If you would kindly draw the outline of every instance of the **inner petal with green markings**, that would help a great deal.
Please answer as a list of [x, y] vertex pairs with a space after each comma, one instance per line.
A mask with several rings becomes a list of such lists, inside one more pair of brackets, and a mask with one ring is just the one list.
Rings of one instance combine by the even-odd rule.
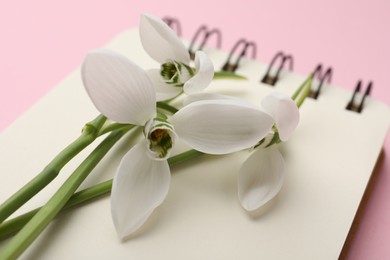
[[166, 116], [159, 114], [157, 117], [147, 122], [145, 126], [144, 132], [148, 145], [148, 154], [154, 159], [166, 159], [170, 156], [170, 152], [174, 144], [176, 138], [176, 134], [173, 127], [170, 123], [166, 121]]

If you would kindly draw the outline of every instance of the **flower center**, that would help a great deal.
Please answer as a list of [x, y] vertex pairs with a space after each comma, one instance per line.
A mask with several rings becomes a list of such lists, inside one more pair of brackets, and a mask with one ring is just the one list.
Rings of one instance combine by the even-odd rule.
[[167, 156], [168, 152], [172, 147], [173, 143], [172, 144], [172, 139], [169, 133], [166, 129], [157, 129], [153, 131], [152, 131], [149, 138], [150, 138], [150, 142], [149, 149], [153, 151], [157, 154], [159, 158], [163, 158]]
[[161, 65], [160, 74], [167, 84], [171, 84], [175, 86], [181, 86], [195, 74], [194, 70], [189, 66], [183, 63], [174, 61], [170, 61]]
[[159, 114], [157, 117], [149, 121], [145, 126], [144, 133], [147, 140], [149, 154], [155, 159], [165, 159], [169, 157], [170, 150], [172, 149], [176, 136], [173, 127], [170, 123], [166, 121], [166, 116]]

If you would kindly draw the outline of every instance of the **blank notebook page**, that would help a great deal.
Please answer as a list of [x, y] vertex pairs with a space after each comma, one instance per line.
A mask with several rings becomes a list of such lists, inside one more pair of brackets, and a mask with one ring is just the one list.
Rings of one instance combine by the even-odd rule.
[[[285, 182], [279, 195], [264, 207], [253, 213], [248, 213], [241, 208], [237, 196], [237, 176], [240, 166], [251, 153], [247, 151], [225, 156], [206, 155], [172, 168], [172, 180], [168, 197], [129, 241], [120, 243], [111, 220], [109, 195], [64, 213], [53, 221], [20, 259], [241, 259], [337, 259], [340, 253], [383, 144], [390, 123], [390, 109], [378, 101], [367, 98], [362, 114], [344, 109], [352, 94], [348, 91], [331, 85], [325, 85], [318, 100], [308, 98], [301, 108], [301, 118], [299, 126], [288, 141], [278, 146], [285, 160], [287, 172]], [[62, 82], [4, 131], [0, 136], [1, 171], [2, 180], [0, 192], [0, 201], [4, 200], [39, 172], [57, 153], [78, 136], [84, 124], [95, 117], [98, 113], [87, 96], [82, 84], [78, 68]], [[274, 87], [259, 82], [268, 66], [243, 58], [237, 73], [246, 76], [249, 80], [215, 80], [205, 91], [238, 96], [259, 105], [262, 97], [273, 91], [280, 91], [291, 95], [306, 77], [284, 71]], [[107, 47], [125, 55], [146, 69], [159, 66], [142, 50], [137, 30], [130, 30], [117, 36]], [[112, 178], [121, 156], [134, 144], [125, 137], [102, 161], [83, 184], [82, 188]], [[97, 144], [93, 144], [67, 165], [53, 183], [21, 209], [15, 215], [44, 204], [72, 171]], [[204, 49], [213, 60], [216, 68], [221, 68], [228, 54], [213, 49]], [[182, 144], [177, 151], [186, 150]]]

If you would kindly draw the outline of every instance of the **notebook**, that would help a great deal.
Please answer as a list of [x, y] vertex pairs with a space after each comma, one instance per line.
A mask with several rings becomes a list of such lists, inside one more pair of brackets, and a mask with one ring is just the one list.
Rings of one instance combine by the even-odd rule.
[[[23, 255], [21, 259], [237, 259], [338, 259], [380, 152], [390, 124], [390, 110], [388, 106], [372, 99], [360, 89], [355, 90], [353, 106], [349, 105], [354, 93], [326, 83], [330, 73], [325, 70], [320, 79], [313, 82], [312, 97], [318, 92], [317, 99], [308, 98], [301, 108], [301, 122], [291, 138], [279, 148], [286, 162], [287, 175], [281, 191], [275, 199], [254, 213], [248, 213], [241, 208], [237, 196], [237, 176], [240, 166], [249, 155], [248, 150], [225, 156], [203, 155], [195, 160], [172, 167], [172, 180], [168, 196], [131, 240], [120, 243], [111, 220], [109, 200], [108, 196], [60, 214]], [[78, 136], [84, 124], [95, 117], [98, 113], [87, 96], [81, 82], [80, 69], [78, 68], [4, 131], [0, 134], [1, 178], [0, 201], [4, 200], [39, 172], [57, 153]], [[242, 41], [232, 53], [232, 60], [226, 65], [228, 53], [207, 46], [202, 43], [193, 45], [194, 49], [201, 48], [213, 59], [215, 68], [235, 69], [238, 74], [245, 76], [247, 80], [222, 79], [214, 81], [205, 91], [239, 96], [258, 105], [262, 96], [274, 91], [282, 92], [291, 95], [307, 76], [297, 74], [289, 70], [290, 57], [279, 55], [275, 63], [284, 64], [275, 82], [278, 67], [272, 67], [268, 73], [269, 65], [251, 59], [251, 52], [255, 51], [254, 44]], [[105, 47], [126, 55], [145, 69], [158, 66], [142, 49], [137, 30], [133, 29], [118, 35]], [[107, 155], [82, 185], [81, 189], [108, 179], [112, 178], [121, 156], [131, 147], [132, 142], [125, 138]], [[94, 143], [68, 164], [53, 182], [13, 216], [30, 210], [45, 203], [72, 171], [99, 142]], [[363, 106], [359, 109], [364, 96]], [[235, 53], [242, 46], [241, 52]], [[274, 85], [267, 84], [274, 81]]]

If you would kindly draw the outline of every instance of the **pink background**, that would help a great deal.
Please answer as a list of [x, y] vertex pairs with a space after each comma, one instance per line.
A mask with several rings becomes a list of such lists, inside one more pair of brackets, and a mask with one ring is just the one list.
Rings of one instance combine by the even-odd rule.
[[[390, 105], [390, 79], [389, 75], [390, 45], [390, 2], [385, 0], [355, 1], [348, 0], [342, 1], [277, 0], [271, 1], [242, 0], [233, 2], [202, 0], [189, 2], [168, 0], [160, 1], [129, 1], [122, 0], [100, 1], [93, 0], [77, 1], [53, 1], [45, 0], [27, 1], [16, 0], [0, 2], [0, 131], [6, 127], [81, 63], [87, 51], [104, 45], [119, 32], [137, 26], [140, 12], [148, 12], [162, 17], [167, 15], [178, 18], [181, 22], [184, 38], [190, 39], [200, 24], [204, 24], [221, 29], [223, 33], [223, 49], [229, 50], [238, 38], [245, 37], [258, 43], [258, 60], [268, 62], [277, 51], [283, 50], [295, 56], [295, 72], [306, 73], [310, 71], [320, 62], [327, 66], [331, 65], [334, 70], [333, 83], [352, 90], [358, 79], [374, 80], [374, 88], [372, 96]], [[390, 259], [390, 202], [390, 160], [387, 155], [381, 167], [352, 242], [347, 259]], [[385, 152], [390, 153], [390, 137], [385, 142]]]

